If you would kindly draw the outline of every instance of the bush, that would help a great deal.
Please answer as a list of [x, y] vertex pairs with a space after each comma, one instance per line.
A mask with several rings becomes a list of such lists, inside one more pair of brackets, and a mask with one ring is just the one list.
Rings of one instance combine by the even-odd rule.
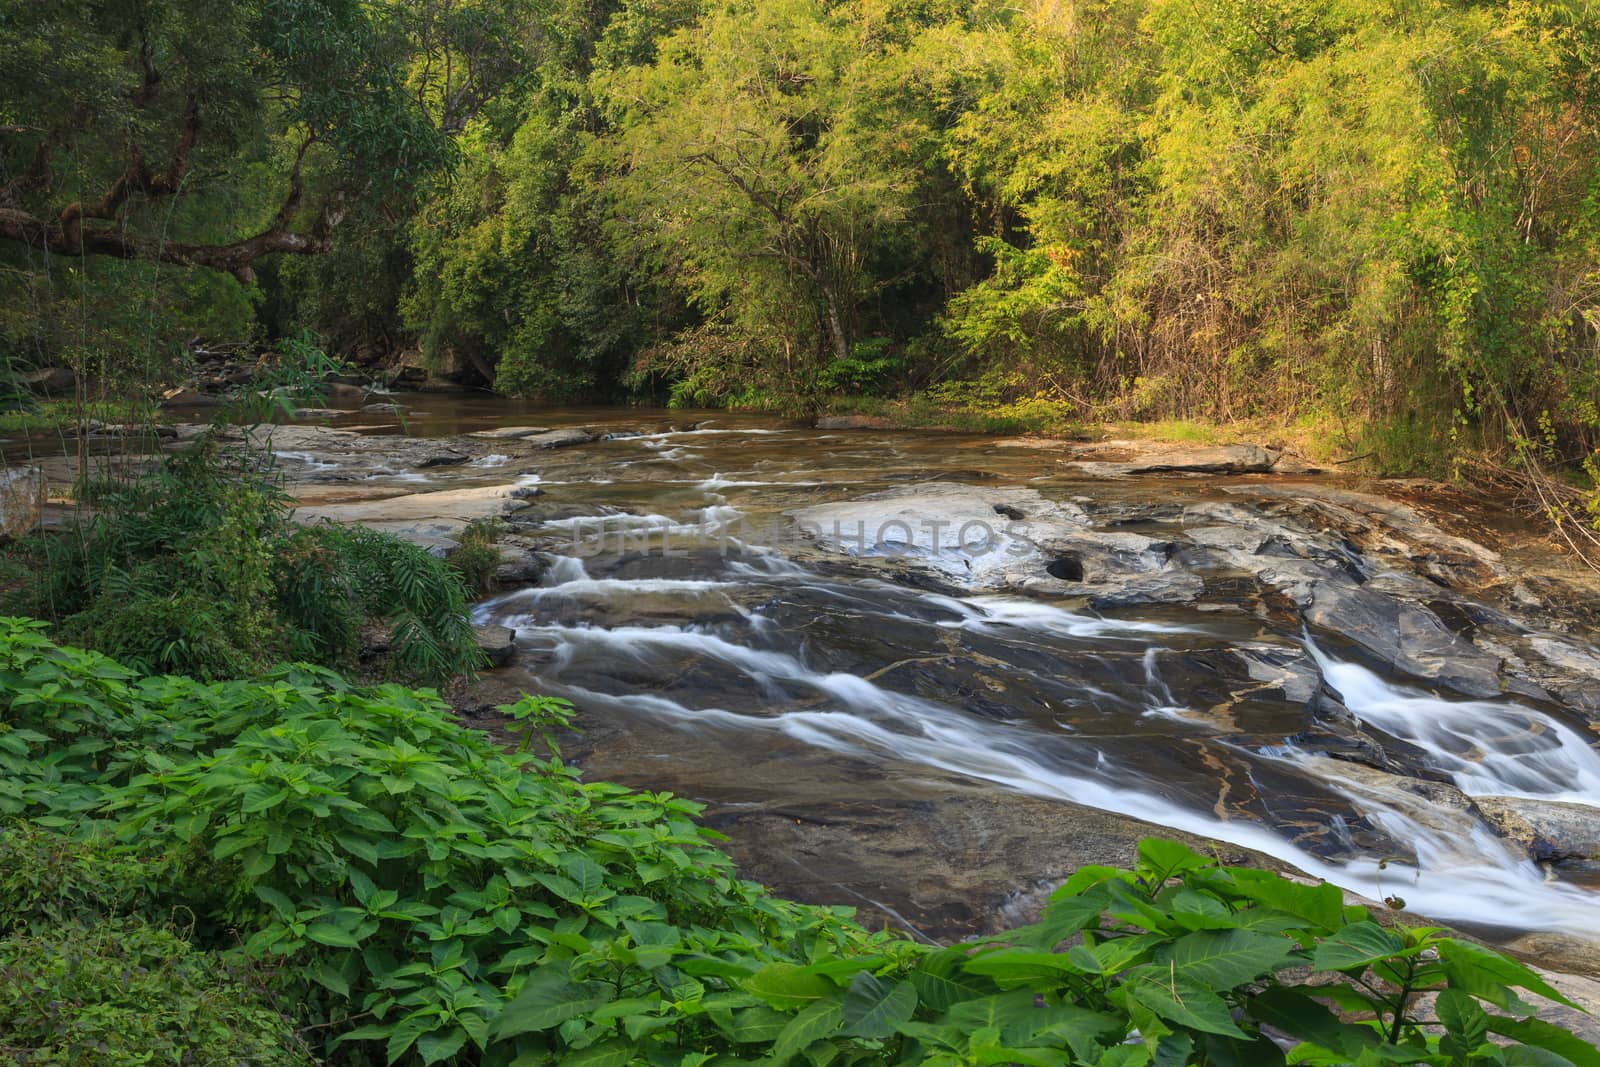
[[260, 976], [225, 962], [219, 954], [196, 950], [178, 934], [135, 920], [109, 920], [86, 924], [72, 923], [40, 935], [17, 933], [0, 938], [0, 1056], [19, 1067], [126, 1067], [131, 1064], [178, 1064], [213, 1067], [248, 1064], [252, 1067], [309, 1067], [315, 1062], [286, 1019], [259, 985]]
[[[0, 781], [11, 818], [93, 836], [114, 825], [121, 841], [214, 864], [211, 875], [191, 879], [192, 945], [244, 961], [272, 961], [274, 981], [334, 1062], [639, 1064], [786, 1063], [1252, 1064], [1285, 1062], [1275, 1035], [1295, 1040], [1294, 1063], [1594, 1063], [1600, 1053], [1537, 1017], [1518, 990], [1562, 1000], [1530, 969], [1436, 930], [1386, 929], [1328, 885], [1299, 885], [1263, 871], [1228, 868], [1172, 842], [1144, 841], [1134, 869], [1084, 868], [1054, 895], [1037, 925], [941, 950], [855, 926], [846, 910], [789, 904], [740, 879], [684, 800], [581, 781], [557, 760], [507, 754], [453, 719], [434, 694], [389, 686], [356, 690], [320, 668], [284, 668], [259, 684], [137, 677], [98, 655], [54, 646], [27, 620], [0, 620]], [[507, 710], [531, 734], [561, 718], [560, 704], [531, 698]], [[119, 991], [98, 993], [116, 1010]]]
[[468, 523], [457, 539], [459, 547], [449, 558], [449, 565], [457, 573], [468, 590], [475, 596], [483, 596], [494, 589], [496, 572], [501, 562], [501, 553], [495, 544], [508, 527], [498, 519], [475, 519]]
[[287, 657], [335, 665], [353, 662], [361, 627], [377, 620], [394, 632], [390, 668], [401, 678], [434, 681], [472, 670], [480, 660], [466, 615], [464, 590], [455, 572], [420, 548], [380, 532], [329, 525], [303, 529], [291, 521], [292, 502], [275, 475], [271, 453], [226, 448], [209, 433], [146, 477], [84, 485], [84, 502], [93, 510], [62, 535], [38, 535], [13, 548], [9, 560], [16, 575], [8, 607], [55, 623], [63, 639], [106, 652], [142, 670], [178, 672], [206, 679], [250, 676]]

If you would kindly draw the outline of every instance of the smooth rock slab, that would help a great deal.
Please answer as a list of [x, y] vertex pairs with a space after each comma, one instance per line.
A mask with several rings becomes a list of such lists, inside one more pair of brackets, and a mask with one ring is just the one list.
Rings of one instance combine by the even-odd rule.
[[513, 439], [530, 437], [552, 432], [550, 427], [512, 426], [472, 432], [471, 436], [480, 438], [499, 439]]
[[1159, 452], [1149, 456], [1120, 462], [1090, 461], [1073, 461], [1066, 465], [1083, 473], [1098, 477], [1124, 477], [1133, 475], [1167, 473], [1192, 474], [1222, 474], [1265, 473], [1273, 470], [1279, 454], [1258, 445], [1229, 445]]
[[866, 495], [857, 499], [789, 511], [801, 531], [825, 548], [855, 556], [904, 557], [959, 583], [977, 588], [1004, 586], [1008, 571], [1030, 567], [1042, 576], [1046, 562], [1039, 542], [1084, 532], [1088, 525], [1087, 515], [1079, 505], [1047, 500], [1034, 489], [989, 487], [947, 482], [929, 482]]
[[1600, 859], [1600, 809], [1581, 804], [1542, 799], [1496, 796], [1480, 796], [1473, 799], [1487, 821], [1504, 837], [1525, 849], [1534, 859], [1563, 858]]
[[532, 487], [513, 484], [406, 494], [382, 499], [308, 506], [297, 509], [294, 514], [295, 521], [307, 524], [325, 520], [342, 523], [357, 523], [401, 534], [404, 528], [421, 523], [427, 524], [426, 537], [453, 537], [473, 520], [503, 517], [528, 507], [526, 499], [537, 492]]

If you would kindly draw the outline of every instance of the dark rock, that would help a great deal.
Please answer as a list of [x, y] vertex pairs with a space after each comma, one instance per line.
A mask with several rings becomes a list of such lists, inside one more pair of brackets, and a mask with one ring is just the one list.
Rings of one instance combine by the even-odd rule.
[[22, 376], [24, 381], [32, 391], [49, 395], [57, 395], [71, 392], [76, 387], [76, 376], [70, 368], [59, 366], [51, 366], [27, 372]]
[[491, 667], [502, 667], [509, 663], [516, 654], [516, 632], [508, 627], [494, 625], [474, 626], [474, 639], [478, 647], [484, 654]]
[[574, 428], [565, 428], [523, 437], [523, 443], [542, 449], [552, 449], [587, 444], [598, 439], [598, 435], [588, 429]]

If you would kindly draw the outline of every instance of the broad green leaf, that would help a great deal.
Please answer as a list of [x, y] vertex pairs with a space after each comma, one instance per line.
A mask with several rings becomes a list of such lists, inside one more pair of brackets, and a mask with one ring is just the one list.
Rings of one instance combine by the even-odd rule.
[[1325, 883], [1315, 886], [1301, 885], [1269, 872], [1229, 867], [1228, 871], [1242, 895], [1258, 903], [1306, 920], [1316, 929], [1330, 932], [1343, 925], [1343, 893], [1335, 886]]
[[837, 997], [813, 1003], [798, 1014], [785, 1028], [773, 1045], [772, 1058], [779, 1064], [787, 1063], [790, 1059], [814, 1043], [838, 1032], [842, 1025], [843, 1013], [841, 998]]
[[519, 995], [504, 1006], [496, 1023], [495, 1032], [499, 1037], [511, 1037], [519, 1034], [549, 1030], [570, 1019], [591, 1011], [609, 1002], [613, 998], [609, 987], [599, 983], [573, 983], [564, 964], [543, 968], [532, 975]]
[[467, 1038], [467, 1032], [460, 1027], [453, 1027], [448, 1030], [431, 1032], [423, 1035], [417, 1039], [416, 1048], [425, 1065], [430, 1065], [454, 1056], [464, 1044]]
[[1242, 930], [1202, 930], [1183, 936], [1168, 949], [1155, 955], [1157, 963], [1171, 962], [1180, 974], [1187, 975], [1205, 986], [1218, 990], [1231, 989], [1277, 969], [1289, 961], [1294, 945], [1282, 936]]
[[1553, 1052], [1577, 1067], [1600, 1067], [1600, 1049], [1559, 1026], [1536, 1018], [1516, 1019], [1490, 1014], [1487, 1018], [1487, 1029], [1528, 1046], [1533, 1046]]
[[1218, 995], [1183, 975], [1147, 969], [1134, 973], [1122, 987], [1130, 995], [1161, 1018], [1177, 1025], [1200, 1031], [1241, 1038], [1246, 1036], [1233, 1021], [1229, 1007]]
[[794, 964], [776, 963], [763, 967], [743, 983], [746, 990], [776, 1008], [797, 1008], [807, 1006], [832, 995], [836, 988], [826, 977], [806, 972], [804, 968]]
[[1371, 921], [1350, 924], [1317, 944], [1312, 956], [1312, 966], [1319, 970], [1359, 970], [1400, 953], [1406, 948], [1398, 936]]
[[560, 1057], [559, 1062], [563, 1067], [627, 1067], [635, 1058], [638, 1052], [637, 1048], [632, 1041], [616, 1038], [581, 1050], [564, 1052]]
[[1458, 939], [1441, 939], [1436, 944], [1452, 985], [1470, 993], [1483, 995], [1476, 986], [1483, 983], [1481, 979], [1534, 992], [1568, 1007], [1578, 1006], [1528, 967], [1491, 950]]
[[1197, 854], [1183, 844], [1171, 840], [1156, 838], [1144, 838], [1138, 844], [1137, 849], [1141, 871], [1151, 873], [1160, 881], [1187, 871], [1216, 865], [1216, 860]]
[[917, 1006], [917, 992], [908, 980], [891, 985], [863, 970], [853, 978], [844, 998], [842, 1015], [843, 1033], [864, 1038], [881, 1038], [890, 1036], [899, 1024], [911, 1018]]

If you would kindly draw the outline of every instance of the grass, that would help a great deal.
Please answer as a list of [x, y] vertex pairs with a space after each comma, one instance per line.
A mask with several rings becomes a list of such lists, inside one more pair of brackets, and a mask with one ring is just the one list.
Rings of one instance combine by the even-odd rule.
[[1201, 419], [1089, 420], [1070, 402], [1037, 396], [1008, 401], [986, 396], [978, 390], [944, 390], [893, 399], [870, 397], [839, 397], [827, 405], [828, 414], [884, 416], [903, 428], [920, 428], [1003, 435], [1037, 435], [1046, 437], [1100, 440], [1123, 439], [1189, 445], [1198, 447], [1250, 443], [1286, 450], [1317, 464], [1332, 464], [1366, 452], [1372, 431], [1347, 427], [1332, 414], [1314, 413], [1288, 418], [1261, 418], [1223, 422]]
[[61, 432], [75, 428], [81, 422], [92, 421], [139, 424], [159, 422], [159, 409], [146, 402], [125, 399], [94, 401], [81, 405], [73, 399], [48, 399], [34, 402], [30, 407], [0, 412], [0, 433], [15, 434], [43, 434]]

